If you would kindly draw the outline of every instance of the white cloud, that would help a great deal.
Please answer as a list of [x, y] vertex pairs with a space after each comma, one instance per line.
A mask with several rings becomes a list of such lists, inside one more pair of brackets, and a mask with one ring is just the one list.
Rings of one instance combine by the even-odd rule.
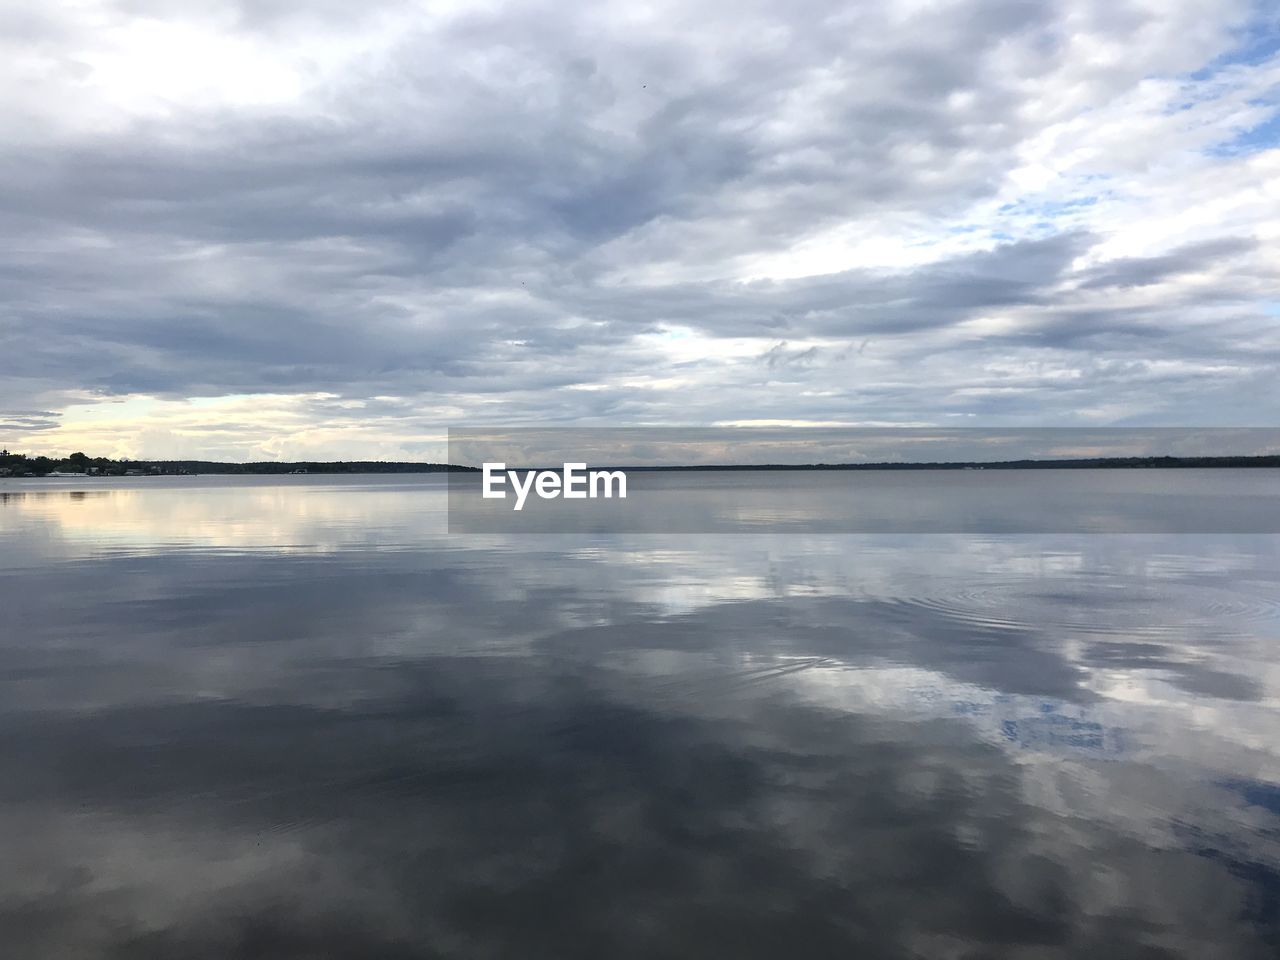
[[[1280, 413], [1273, 306], [1280, 297], [1275, 208], [1280, 201], [1280, 151], [1274, 148], [1280, 69], [1266, 8], [1246, 3], [968, 0], [951, 6], [758, 2], [745, 5], [675, 4], [580, 9], [536, 2], [489, 6], [83, 3], [3, 14], [0, 197], [4, 295], [0, 319], [0, 412], [10, 446], [57, 450], [82, 438], [121, 449], [141, 435], [185, 449], [186, 397], [293, 410], [291, 398], [328, 394], [347, 404], [340, 429], [306, 404], [282, 424], [244, 423], [236, 449], [335, 457], [419, 443], [422, 417], [538, 422], [944, 422], [1260, 422]], [[81, 403], [147, 396], [166, 402], [139, 419], [84, 433]], [[375, 414], [356, 405], [373, 397], [396, 398]]]

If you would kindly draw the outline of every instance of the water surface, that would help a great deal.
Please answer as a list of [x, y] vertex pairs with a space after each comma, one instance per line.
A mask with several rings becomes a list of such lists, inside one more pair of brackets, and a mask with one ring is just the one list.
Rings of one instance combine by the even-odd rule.
[[[758, 525], [741, 534], [447, 536], [441, 476], [0, 481], [0, 940], [21, 958], [843, 957], [1275, 957], [1280, 935], [1280, 537], [1244, 534], [830, 535]], [[1036, 483], [1020, 472], [998, 482]]]

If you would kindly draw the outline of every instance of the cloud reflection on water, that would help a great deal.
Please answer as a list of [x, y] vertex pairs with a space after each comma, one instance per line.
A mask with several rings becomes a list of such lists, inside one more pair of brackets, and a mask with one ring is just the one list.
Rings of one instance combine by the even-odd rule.
[[1263, 537], [537, 537], [449, 539], [432, 530], [444, 494], [407, 486], [309, 486], [117, 491], [91, 498], [19, 497], [0, 505], [6, 638], [0, 642], [0, 934], [19, 957], [62, 957], [801, 956], [1272, 956], [1278, 943], [1280, 739], [1276, 539]]

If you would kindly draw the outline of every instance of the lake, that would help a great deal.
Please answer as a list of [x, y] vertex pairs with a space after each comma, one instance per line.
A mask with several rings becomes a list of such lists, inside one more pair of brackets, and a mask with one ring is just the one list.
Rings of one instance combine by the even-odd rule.
[[[933, 525], [840, 534], [809, 511], [867, 475], [828, 475], [816, 502], [794, 474], [688, 475], [677, 481], [718, 511], [708, 532], [449, 534], [444, 476], [138, 478], [115, 480], [0, 480], [0, 936], [12, 958], [780, 958], [1274, 958], [1280, 950], [1280, 535], [1251, 533], [1233, 503], [1258, 513], [1280, 489], [1273, 471], [1111, 471], [1128, 499], [1095, 504], [1103, 526], [1007, 533], [963, 520], [939, 533], [956, 473], [879, 483], [873, 518], [916, 516], [927, 501]], [[1005, 503], [1035, 503], [1043, 471], [1004, 471], [981, 478]], [[1221, 527], [1159, 533], [1143, 483], [1179, 516], [1222, 518]]]

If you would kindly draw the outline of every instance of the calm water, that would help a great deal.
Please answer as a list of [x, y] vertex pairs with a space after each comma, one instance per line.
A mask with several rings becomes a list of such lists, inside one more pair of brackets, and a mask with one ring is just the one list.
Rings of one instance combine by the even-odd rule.
[[[754, 532], [732, 535], [446, 536], [443, 478], [204, 478], [124, 481], [0, 481], [0, 943], [12, 958], [313, 958], [1276, 957], [1280, 941], [1280, 540], [1275, 535], [834, 535]], [[999, 477], [1022, 499], [1035, 473]]]

